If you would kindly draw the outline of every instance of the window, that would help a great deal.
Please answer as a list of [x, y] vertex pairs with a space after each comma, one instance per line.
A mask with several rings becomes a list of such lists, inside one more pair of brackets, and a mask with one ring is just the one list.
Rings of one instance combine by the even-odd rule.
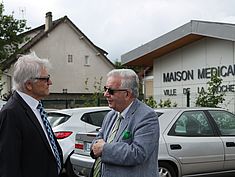
[[109, 111], [110, 110], [105, 110], [107, 111], [101, 111], [86, 113], [82, 116], [81, 120], [85, 121], [87, 123], [97, 126], [101, 127], [103, 120], [105, 116]]
[[189, 112], [185, 112], [180, 116], [171, 129], [168, 135], [181, 136], [197, 137], [200, 136], [211, 136], [213, 135], [213, 131], [211, 126], [206, 116], [203, 111], [187, 111]]
[[68, 63], [72, 63], [73, 61], [73, 55], [69, 54], [68, 57]]
[[222, 136], [234, 136], [235, 134], [235, 115], [229, 112], [223, 111], [209, 111], [209, 112], [214, 119], [219, 129]]
[[67, 121], [71, 116], [65, 114], [49, 112], [47, 115], [47, 118], [52, 128], [57, 126]]
[[85, 64], [83, 65], [88, 66], [90, 65], [89, 56], [87, 54], [85, 57]]

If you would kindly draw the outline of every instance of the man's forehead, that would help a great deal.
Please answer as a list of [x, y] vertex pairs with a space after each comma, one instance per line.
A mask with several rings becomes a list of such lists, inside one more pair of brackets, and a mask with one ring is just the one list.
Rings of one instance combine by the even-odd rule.
[[106, 87], [107, 85], [111, 85], [120, 86], [121, 84], [121, 79], [116, 77], [114, 78], [113, 76], [112, 78], [108, 78], [106, 83]]

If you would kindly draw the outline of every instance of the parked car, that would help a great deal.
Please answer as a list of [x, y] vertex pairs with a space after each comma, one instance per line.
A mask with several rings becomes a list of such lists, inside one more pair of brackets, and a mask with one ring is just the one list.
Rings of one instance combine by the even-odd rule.
[[[235, 171], [235, 115], [225, 110], [217, 108], [172, 108], [170, 109], [155, 109], [159, 116], [160, 129], [159, 150], [159, 171], [160, 177], [168, 177], [195, 176], [209, 174], [225, 173]], [[91, 143], [95, 137], [97, 132], [95, 133], [80, 133], [76, 135], [75, 146], [75, 150], [70, 158], [75, 174], [80, 175], [89, 176], [94, 160], [89, 156]]]
[[63, 151], [63, 161], [65, 168], [65, 170], [68, 176], [74, 176], [74, 175], [69, 158], [72, 153], [73, 153], [75, 141], [75, 136], [77, 132], [89, 132], [95, 130], [99, 127], [101, 126], [104, 116], [110, 111], [110, 107], [85, 107], [87, 108], [82, 108], [66, 109], [49, 111], [48, 114], [48, 119], [51, 125], [57, 139]]

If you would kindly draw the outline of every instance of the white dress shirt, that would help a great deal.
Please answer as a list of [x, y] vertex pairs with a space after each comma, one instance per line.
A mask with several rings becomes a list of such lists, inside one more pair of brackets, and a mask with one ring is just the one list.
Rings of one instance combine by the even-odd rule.
[[37, 107], [39, 103], [39, 101], [28, 95], [24, 93], [17, 90], [16, 92], [18, 93], [27, 104], [31, 109], [34, 113], [38, 120], [46, 136], [48, 141], [53, 153], [54, 153], [53, 149], [49, 140], [48, 135], [43, 122], [39, 111], [37, 108]]

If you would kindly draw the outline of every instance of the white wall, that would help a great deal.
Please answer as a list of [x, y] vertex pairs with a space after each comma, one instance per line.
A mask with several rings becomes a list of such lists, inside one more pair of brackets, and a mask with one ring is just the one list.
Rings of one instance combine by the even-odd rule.
[[[51, 87], [51, 93], [61, 93], [64, 88], [68, 89], [68, 93], [83, 93], [87, 92], [85, 89], [85, 81], [88, 76], [89, 78], [90, 88], [89, 92], [91, 92], [93, 88], [93, 82], [95, 81], [95, 77], [97, 78], [97, 82], [103, 76], [103, 86], [106, 79], [106, 75], [112, 68], [110, 64], [104, 61], [100, 56], [95, 55], [97, 54], [85, 41], [80, 39], [77, 33], [69, 26], [65, 22], [58, 27], [54, 29], [52, 33], [49, 34], [48, 38], [44, 38], [39, 44], [32, 48], [32, 50], [35, 50], [39, 56], [44, 57], [49, 59], [52, 64], [53, 68], [50, 73], [52, 77], [53, 84]], [[89, 56], [90, 64], [89, 66], [85, 66], [85, 57], [87, 54]], [[68, 56], [69, 54], [73, 55], [73, 62], [68, 64]]]
[[[159, 58], [155, 59], [154, 64], [154, 96], [158, 103], [160, 99], [165, 100], [169, 98], [173, 103], [176, 102], [179, 107], [186, 107], [186, 96], [183, 92], [183, 89], [189, 88], [191, 95], [190, 106], [195, 106], [195, 99], [198, 94], [198, 87], [202, 87], [206, 88], [207, 82], [211, 79], [198, 79], [198, 69], [208, 68], [222, 66], [227, 66], [232, 65], [235, 71], [234, 60], [234, 42], [230, 41], [223, 40], [211, 38], [205, 38], [201, 40], [193, 43], [168, 54]], [[222, 77], [223, 81], [222, 85], [230, 85], [231, 90], [226, 92], [226, 96], [225, 97], [226, 101], [220, 106], [230, 110], [230, 111], [235, 112], [235, 87], [234, 74], [230, 74], [230, 76]], [[193, 79], [177, 81], [170, 80], [170, 82], [163, 82], [163, 74], [177, 72], [178, 70], [181, 74], [183, 70], [193, 72]], [[171, 94], [164, 94], [168, 90]]]
[[[84, 39], [80, 39], [78, 33], [66, 23], [62, 23], [50, 32], [47, 37], [43, 39], [31, 48], [31, 51], [35, 51], [36, 54], [41, 58], [48, 58], [52, 65], [52, 68], [49, 73], [51, 77], [53, 85], [49, 88], [51, 93], [62, 93], [63, 89], [67, 89], [67, 93], [90, 93], [94, 91], [93, 83], [100, 80], [102, 76], [102, 88], [106, 81], [106, 74], [114, 67], [101, 55], [97, 55], [97, 50], [93, 46], [88, 44]], [[73, 62], [71, 63], [68, 62], [68, 55], [73, 55]], [[89, 65], [85, 65], [85, 56], [89, 56]], [[85, 90], [85, 81], [88, 77], [88, 84], [89, 90]], [[12, 66], [7, 74], [11, 76], [12, 74]], [[7, 89], [5, 86], [1, 94], [6, 93]], [[6, 76], [4, 76], [2, 80], [6, 80]]]

